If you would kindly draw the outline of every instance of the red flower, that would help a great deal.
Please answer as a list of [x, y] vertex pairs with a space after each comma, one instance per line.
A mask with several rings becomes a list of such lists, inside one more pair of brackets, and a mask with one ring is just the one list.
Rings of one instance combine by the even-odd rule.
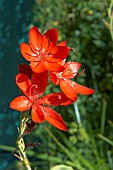
[[66, 94], [66, 96], [70, 98], [71, 99], [77, 98], [77, 94], [81, 94], [85, 95], [92, 94], [96, 91], [92, 89], [91, 89], [70, 80], [70, 78], [72, 78], [76, 76], [81, 66], [81, 64], [77, 62], [68, 62], [63, 65], [66, 68], [61, 72], [50, 72], [50, 78], [53, 83], [57, 85], [60, 85], [61, 90]]
[[32, 73], [32, 71], [30, 67], [31, 66], [29, 66], [25, 64], [19, 64], [19, 68], [18, 66], [19, 69], [19, 73], [23, 73], [24, 74], [30, 79], [31, 79], [33, 71]]
[[61, 71], [63, 68], [58, 62], [62, 61], [64, 59], [68, 56], [69, 52], [69, 48], [66, 45], [65, 41], [61, 42], [58, 46], [56, 45], [58, 40], [58, 34], [56, 28], [50, 29], [43, 35], [40, 33], [38, 29], [35, 26], [31, 28], [29, 32], [29, 45], [25, 43], [21, 43], [20, 45], [20, 49], [23, 56], [26, 60], [30, 61], [30, 66], [33, 72], [38, 72], [36, 73], [42, 72], [45, 70], [57, 71]]
[[19, 73], [16, 77], [16, 83], [21, 91], [22, 91], [24, 95], [17, 97], [10, 103], [10, 107], [21, 112], [29, 110], [31, 107], [31, 112], [32, 120], [36, 123], [40, 123], [44, 122], [44, 120], [48, 121], [51, 124], [61, 130], [67, 131], [67, 127], [61, 116], [55, 111], [47, 106], [48, 105], [56, 106], [59, 105], [63, 105], [65, 106], [70, 104], [75, 101], [68, 98], [65, 94], [61, 93], [55, 93], [48, 95], [45, 96], [41, 98], [40, 97], [44, 92], [48, 83], [48, 71], [45, 71], [41, 73], [33, 73], [31, 81], [25, 74], [21, 73]]

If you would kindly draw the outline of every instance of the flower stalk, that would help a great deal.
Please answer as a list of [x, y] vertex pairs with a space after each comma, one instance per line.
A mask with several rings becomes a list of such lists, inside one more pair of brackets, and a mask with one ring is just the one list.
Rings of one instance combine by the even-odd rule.
[[30, 166], [29, 160], [28, 160], [25, 149], [25, 145], [23, 137], [23, 133], [24, 133], [26, 128], [26, 124], [28, 120], [28, 117], [27, 112], [22, 112], [20, 118], [20, 123], [19, 136], [16, 142], [17, 147], [19, 156], [19, 158], [22, 162], [26, 169], [27, 170], [32, 170]]

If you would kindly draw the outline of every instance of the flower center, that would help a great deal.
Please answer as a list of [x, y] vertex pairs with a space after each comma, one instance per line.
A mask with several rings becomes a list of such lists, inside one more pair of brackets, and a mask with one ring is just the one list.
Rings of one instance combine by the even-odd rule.
[[29, 97], [30, 101], [34, 103], [34, 101], [35, 103], [38, 98], [39, 98], [38, 89], [38, 85], [35, 84], [31, 85], [31, 86], [29, 90]]
[[41, 48], [36, 50], [36, 51], [38, 55], [38, 61], [41, 60], [42, 60], [47, 57], [48, 57], [48, 55], [52, 54], [50, 53], [52, 52], [48, 51], [51, 47], [52, 45], [48, 37], [44, 36], [43, 39], [43, 41], [40, 47]]

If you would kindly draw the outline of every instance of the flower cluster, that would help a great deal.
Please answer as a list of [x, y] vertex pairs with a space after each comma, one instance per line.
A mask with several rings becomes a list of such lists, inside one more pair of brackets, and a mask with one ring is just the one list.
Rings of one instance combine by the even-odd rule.
[[[46, 120], [47, 121], [58, 129], [66, 131], [67, 127], [61, 116], [55, 111], [48, 106], [57, 106], [61, 105], [66, 106], [71, 104], [77, 100], [77, 95], [80, 94], [86, 95], [95, 93], [95, 90], [88, 88], [73, 81], [71, 79], [75, 77], [75, 76], [79, 76], [78, 72], [81, 66], [80, 62], [66, 62], [66, 58], [68, 57], [70, 50], [65, 41], [63, 41], [58, 44], [58, 31], [54, 28], [49, 30], [45, 33], [43, 35], [39, 32], [38, 28], [34, 26], [30, 29], [29, 34], [29, 44], [23, 43], [20, 44], [20, 50], [23, 56], [26, 60], [30, 62], [29, 66], [22, 64], [19, 65], [19, 74], [16, 75], [16, 84], [20, 90], [21, 96], [17, 97], [11, 101], [10, 106], [11, 108], [21, 112], [25, 111], [29, 112], [34, 123], [42, 123]], [[53, 93], [48, 95], [44, 96], [43, 95], [48, 85], [48, 79], [50, 79], [55, 85], [59, 85], [62, 92]]]

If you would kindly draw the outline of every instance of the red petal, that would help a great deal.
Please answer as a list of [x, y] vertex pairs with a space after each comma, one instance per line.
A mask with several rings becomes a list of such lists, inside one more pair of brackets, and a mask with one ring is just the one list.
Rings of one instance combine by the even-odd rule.
[[31, 116], [32, 114], [32, 120], [36, 123], [40, 123], [44, 122], [45, 118], [43, 112], [43, 106], [37, 105], [33, 105], [32, 107], [32, 111]]
[[56, 52], [57, 54], [58, 48], [57, 46], [52, 46], [50, 42], [50, 47], [47, 49], [46, 54], [46, 59], [50, 61], [48, 58], [49, 57], [53, 56]]
[[75, 89], [73, 84], [75, 83], [69, 79], [60, 79], [60, 87], [63, 92], [68, 98], [73, 99], [77, 99], [77, 94], [76, 89]]
[[40, 94], [44, 93], [45, 90], [48, 84], [48, 71], [47, 70], [41, 73], [33, 73], [32, 78], [32, 84], [36, 84], [38, 88], [37, 87], [37, 91], [38, 93], [36, 94]]
[[31, 51], [31, 49], [29, 45], [25, 43], [21, 43], [20, 46], [20, 50], [23, 56], [26, 60], [31, 61], [37, 59], [36, 57], [37, 55]]
[[60, 92], [56, 93], [54, 93], [47, 95], [40, 99], [43, 100], [43, 104], [49, 104], [47, 105], [57, 106], [61, 105], [66, 106], [72, 104], [74, 101], [75, 103], [75, 100], [69, 99], [64, 93]]
[[63, 71], [62, 76], [63, 76], [67, 78], [72, 78], [77, 74], [79, 69], [80, 69], [81, 65], [80, 63], [76, 62], [68, 62], [66, 63], [65, 63], [64, 67], [67, 68]]
[[50, 51], [48, 51], [48, 56], [46, 58], [47, 61], [54, 62], [59, 62], [65, 59], [65, 57], [66, 59], [68, 55], [70, 50], [69, 49], [67, 46], [58, 46], [54, 48]]
[[31, 105], [32, 105], [30, 101], [24, 96], [20, 96], [11, 101], [10, 106], [12, 109], [17, 110], [21, 112], [25, 111], [29, 109], [30, 109]]
[[37, 27], [35, 26], [31, 28], [29, 32], [29, 35], [30, 39], [29, 37], [30, 45], [33, 49], [40, 50], [41, 49], [42, 41], [42, 36]]
[[44, 61], [42, 60], [38, 62], [30, 62], [30, 66], [33, 72], [40, 73], [44, 71], [45, 71]]
[[31, 69], [32, 69], [38, 66], [40, 62], [38, 61], [31, 61], [30, 64]]
[[59, 62], [58, 63], [63, 66], [64, 66], [64, 65], [66, 61], [66, 59], [63, 60]]
[[61, 116], [55, 111], [52, 109], [47, 107], [43, 107], [43, 111], [45, 118], [45, 120], [49, 122], [51, 124], [57, 128], [61, 130], [67, 131], [67, 127]]
[[59, 78], [57, 78], [56, 74], [55, 74], [51, 72], [50, 73], [50, 79], [55, 85], [59, 85], [60, 81], [59, 82]]
[[50, 44], [47, 37], [45, 36], [43, 36], [42, 48], [42, 52], [45, 53], [48, 49]]
[[89, 88], [74, 82], [73, 85], [74, 88], [78, 94], [87, 95], [95, 93], [95, 90]]
[[19, 73], [18, 75], [17, 73], [16, 79], [16, 83], [21, 91], [27, 96], [29, 96], [27, 89], [31, 86], [31, 82], [29, 78], [24, 74], [23, 73]]
[[63, 71], [64, 69], [64, 67], [57, 63], [47, 62], [49, 61], [44, 61], [44, 66], [46, 69], [47, 70], [55, 72]]
[[57, 44], [58, 38], [58, 34], [57, 29], [53, 28], [54, 29], [50, 29], [43, 35], [47, 35], [46, 36], [50, 42], [51, 41], [55, 46]]
[[25, 74], [30, 80], [32, 76], [32, 71], [30, 67], [31, 66], [29, 66], [25, 64], [19, 64], [19, 73], [22, 73]]
[[58, 46], [66, 46], [67, 42], [65, 41], [63, 41], [59, 43]]

